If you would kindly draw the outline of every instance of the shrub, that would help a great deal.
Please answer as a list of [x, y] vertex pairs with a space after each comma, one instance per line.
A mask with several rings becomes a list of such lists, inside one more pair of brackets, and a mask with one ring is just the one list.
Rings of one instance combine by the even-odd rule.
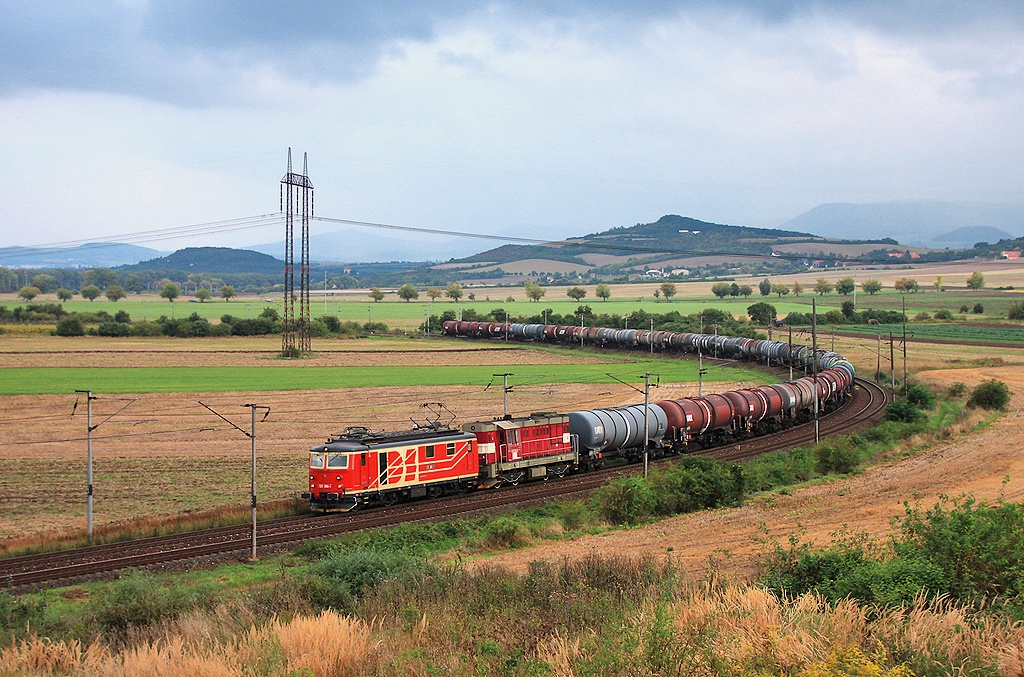
[[938, 320], [944, 320], [948, 321], [954, 319], [952, 312], [947, 309], [942, 309], [934, 313], [934, 318]]
[[744, 476], [739, 466], [703, 457], [684, 457], [671, 467], [651, 474], [648, 482], [654, 498], [653, 512], [662, 515], [672, 515], [739, 503], [743, 499], [745, 492]]
[[973, 408], [980, 408], [988, 410], [1004, 410], [1010, 399], [1010, 393], [1008, 388], [1005, 383], [994, 379], [984, 381], [976, 387], [975, 387], [967, 401], [967, 406]]
[[494, 548], [501, 548], [508, 549], [522, 547], [530, 542], [530, 534], [526, 526], [519, 521], [509, 516], [501, 516], [487, 524], [484, 528], [484, 541], [487, 546]]
[[972, 312], [975, 314], [980, 314], [984, 313], [984, 307], [981, 303], [977, 303], [972, 307]]
[[885, 420], [906, 423], [914, 423], [924, 418], [924, 414], [912, 403], [906, 399], [902, 399], [894, 402], [887, 406]]
[[971, 310], [968, 304], [964, 304], [960, 306], [959, 311], [961, 313], [967, 313]]
[[69, 316], [58, 321], [56, 327], [56, 334], [59, 336], [85, 336], [85, 329], [80, 319], [76, 316]]
[[648, 484], [641, 478], [622, 478], [608, 483], [596, 493], [596, 499], [598, 511], [602, 518], [614, 524], [636, 524], [651, 517], [655, 503], [655, 499]]
[[858, 448], [859, 444], [863, 442], [862, 438], [856, 437], [854, 438], [844, 438], [823, 441], [816, 446], [815, 450], [816, 468], [818, 472], [824, 475], [832, 473], [847, 474], [853, 471], [859, 463], [860, 457]]
[[384, 552], [365, 548], [348, 548], [329, 552], [310, 569], [311, 582], [317, 589], [311, 592], [311, 601], [327, 607], [348, 608], [352, 599], [376, 588], [386, 580], [426, 569], [427, 562], [422, 558], [403, 551]]
[[966, 393], [967, 388], [966, 384], [959, 382], [953, 382], [947, 389], [947, 395], [950, 397], [958, 398], [962, 396]]
[[118, 337], [129, 336], [131, 333], [131, 329], [129, 325], [119, 322], [104, 322], [98, 326], [95, 333], [100, 336], [111, 337]]
[[1013, 320], [1024, 320], [1024, 306], [1017, 302], [1012, 302], [1008, 310], [1008, 319]]
[[932, 409], [935, 404], [935, 396], [930, 390], [919, 384], [910, 384], [907, 389], [907, 400], [912, 404], [920, 409]]
[[914, 321], [926, 321], [932, 318], [929, 313], [923, 311], [918, 313], [913, 316]]

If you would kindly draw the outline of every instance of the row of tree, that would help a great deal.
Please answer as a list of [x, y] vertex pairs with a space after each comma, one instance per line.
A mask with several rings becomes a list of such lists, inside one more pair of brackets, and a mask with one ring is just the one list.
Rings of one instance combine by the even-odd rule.
[[[120, 284], [114, 283], [101, 290], [97, 285], [89, 285], [76, 292], [83, 298], [91, 302], [104, 295], [112, 302], [117, 302], [127, 296], [127, 291]], [[159, 293], [161, 298], [165, 298], [172, 302], [182, 294], [181, 288], [176, 282], [166, 282]], [[28, 302], [32, 301], [44, 291], [36, 286], [24, 286], [18, 292], [18, 296]], [[55, 294], [60, 301], [65, 302], [71, 300], [76, 294], [75, 290], [65, 287], [55, 289]], [[234, 287], [230, 285], [224, 285], [217, 291], [224, 300], [229, 300], [237, 295]], [[194, 294], [195, 298], [201, 302], [205, 302], [214, 296], [206, 287], [199, 287]]]

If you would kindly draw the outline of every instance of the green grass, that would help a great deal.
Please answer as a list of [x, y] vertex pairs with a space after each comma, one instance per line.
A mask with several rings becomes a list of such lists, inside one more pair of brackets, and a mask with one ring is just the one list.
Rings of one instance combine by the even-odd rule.
[[[1024, 327], [1005, 326], [995, 327], [979, 326], [974, 323], [966, 322], [964, 323], [920, 324], [907, 323], [907, 334], [909, 338], [947, 340], [962, 343], [992, 343], [1014, 345], [1024, 345]], [[902, 336], [902, 325], [841, 325], [836, 328], [842, 332], [854, 332], [874, 336], [879, 334], [886, 335], [890, 332], [897, 336]]]
[[[283, 361], [260, 367], [139, 367], [125, 368], [57, 367], [0, 369], [0, 395], [57, 394], [88, 388], [99, 393], [274, 391], [306, 389], [396, 386], [487, 385], [498, 367], [473, 365], [468, 366], [320, 367], [297, 365]], [[654, 357], [616, 360], [598, 364], [554, 365], [515, 365], [515, 374], [521, 378], [537, 377], [535, 383], [612, 383], [609, 372], [621, 380], [636, 381], [646, 370], [660, 375], [663, 382], [693, 382], [697, 380], [697, 365], [696, 361]], [[772, 378], [759, 371], [728, 367], [714, 367], [706, 380], [771, 382]]]

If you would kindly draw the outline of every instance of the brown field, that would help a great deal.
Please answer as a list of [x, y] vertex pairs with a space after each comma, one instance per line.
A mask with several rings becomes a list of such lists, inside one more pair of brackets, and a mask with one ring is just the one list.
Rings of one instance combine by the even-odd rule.
[[[249, 411], [240, 405], [251, 402], [272, 407], [271, 416], [258, 427], [259, 466], [258, 491], [261, 503], [291, 498], [306, 489], [305, 452], [310, 446], [351, 424], [383, 429], [408, 428], [410, 415], [422, 419], [421, 403], [441, 401], [459, 417], [456, 423], [499, 416], [503, 407], [501, 388], [459, 387], [407, 387], [265, 392], [139, 394], [136, 402], [94, 431], [94, 517], [97, 528], [134, 519], [158, 517], [244, 505], [249, 494], [250, 441], [198, 404], [202, 400], [244, 428], [249, 425]], [[31, 534], [54, 534], [84, 528], [86, 456], [84, 402], [72, 417], [75, 395], [0, 396], [0, 546]], [[57, 338], [35, 337], [4, 337], [0, 366], [172, 366], [219, 365], [259, 367], [282, 363], [275, 356], [277, 340], [264, 338], [190, 341], [151, 339], [142, 343], [132, 339], [84, 339], [71, 349]], [[450, 344], [420, 341], [356, 340], [338, 342], [336, 353], [322, 350], [308, 365], [430, 364], [513, 366], [524, 362], [557, 364], [598, 358], [492, 345], [452, 352]], [[514, 413], [616, 405], [636, 401], [635, 391], [615, 383], [596, 390], [585, 385], [518, 387], [510, 400]], [[94, 401], [94, 422], [103, 421], [125, 403], [112, 395]], [[658, 393], [660, 397], [679, 397], [692, 392], [694, 386], [666, 384]], [[708, 389], [725, 387], [709, 383]]]

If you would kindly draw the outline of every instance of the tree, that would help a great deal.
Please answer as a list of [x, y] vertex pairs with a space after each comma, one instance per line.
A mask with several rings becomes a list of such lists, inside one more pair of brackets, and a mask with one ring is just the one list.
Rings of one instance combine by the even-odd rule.
[[453, 303], [459, 300], [463, 294], [462, 286], [456, 282], [450, 282], [445, 289], [445, 296], [452, 299]]
[[675, 283], [671, 282], [662, 282], [659, 288], [662, 294], [667, 301], [669, 299], [677, 293], [677, 289]]
[[379, 287], [373, 286], [370, 289], [368, 296], [376, 303], [380, 301], [385, 297], [385, 294]]
[[794, 281], [791, 286], [791, 290], [794, 295], [799, 296], [804, 290], [804, 286], [798, 281]]
[[204, 287], [199, 287], [194, 294], [195, 298], [199, 300], [202, 303], [204, 303], [212, 297], [212, 295], [209, 290]]
[[100, 296], [101, 290], [95, 285], [89, 285], [80, 289], [80, 295], [91, 302]]
[[116, 302], [123, 298], [125, 298], [127, 294], [121, 285], [114, 283], [107, 287], [105, 294], [108, 299], [112, 302]]
[[944, 291], [942, 283], [942, 275], [937, 275], [933, 283], [933, 285], [936, 291]]
[[862, 290], [870, 295], [873, 295], [879, 292], [884, 287], [879, 279], [869, 279], [862, 281], [861, 286]]
[[759, 284], [758, 286], [761, 296], [769, 296], [772, 292], [772, 284], [769, 278], [765, 277]]
[[[166, 298], [168, 301], [173, 303], [174, 299], [180, 295], [181, 291], [179, 285], [174, 282], [167, 282], [158, 294], [162, 298]], [[84, 296], [84, 289], [83, 294]]]
[[17, 295], [26, 301], [31, 301], [40, 294], [40, 290], [34, 286], [22, 286]]
[[855, 291], [855, 283], [852, 277], [844, 277], [837, 281], [835, 287], [836, 292], [841, 295], [849, 295]]
[[526, 281], [524, 284], [524, 290], [527, 298], [532, 301], [537, 302], [546, 294], [546, 289], [541, 286], [537, 283], [532, 281]]
[[116, 272], [108, 268], [99, 268], [85, 271], [83, 275], [83, 282], [87, 285], [94, 285], [104, 289], [108, 286], [119, 282], [119, 278]]
[[74, 295], [74, 291], [68, 288], [62, 287], [56, 290], [56, 294], [59, 300], [65, 302], [70, 300]]
[[581, 287], [575, 286], [566, 291], [566, 295], [571, 298], [578, 301], [585, 297], [587, 292]]
[[747, 313], [752, 321], [765, 326], [771, 323], [776, 316], [776, 307], [766, 302], [759, 302], [747, 307]]
[[595, 295], [603, 301], [606, 301], [611, 295], [611, 293], [609, 285], [605, 283], [598, 283], [595, 288]]
[[397, 292], [398, 296], [408, 302], [419, 297], [419, 293], [411, 283], [406, 283], [401, 286]]
[[973, 290], [977, 290], [983, 288], [985, 284], [984, 275], [979, 271], [974, 271], [968, 278], [966, 283], [968, 287]]
[[814, 286], [814, 291], [819, 294], [819, 296], [832, 292], [834, 288], [832, 283], [823, 278], [819, 278], [816, 282]]
[[729, 294], [734, 297], [739, 296], [740, 289], [738, 283], [731, 283], [730, 288]]
[[753, 292], [751, 285], [740, 285], [739, 290], [739, 295], [745, 298], [749, 298]]
[[126, 291], [133, 292], [139, 294], [145, 289], [145, 283], [140, 275], [133, 273], [129, 273], [125, 278], [122, 285]]
[[44, 294], [54, 290], [59, 286], [58, 281], [54, 276], [47, 274], [38, 274], [33, 277], [31, 286], [36, 287], [40, 292]]
[[900, 278], [894, 282], [894, 289], [900, 293], [913, 292], [918, 291], [919, 287], [918, 283], [916, 279], [908, 278]]
[[435, 287], [431, 287], [426, 290], [427, 296], [433, 301], [441, 297], [443, 293], [439, 288]]
[[237, 295], [234, 287], [230, 285], [225, 285], [219, 288], [219, 292], [222, 298], [226, 301], [231, 301], [229, 300]]
[[787, 295], [790, 291], [789, 287], [784, 284], [779, 283], [777, 284], [771, 284], [771, 292], [777, 294], [780, 299], [783, 295]]
[[844, 317], [849, 320], [853, 319], [855, 315], [855, 304], [851, 301], [847, 300], [842, 302], [841, 307], [841, 312]]
[[731, 288], [730, 284], [724, 282], [714, 283], [711, 289], [712, 293], [719, 298], [724, 298], [730, 294]]
[[966, 403], [968, 407], [974, 408], [978, 407], [990, 410], [996, 409], [1003, 410], [1009, 402], [1010, 398], [1010, 392], [1005, 383], [994, 379], [984, 381], [973, 390]]

